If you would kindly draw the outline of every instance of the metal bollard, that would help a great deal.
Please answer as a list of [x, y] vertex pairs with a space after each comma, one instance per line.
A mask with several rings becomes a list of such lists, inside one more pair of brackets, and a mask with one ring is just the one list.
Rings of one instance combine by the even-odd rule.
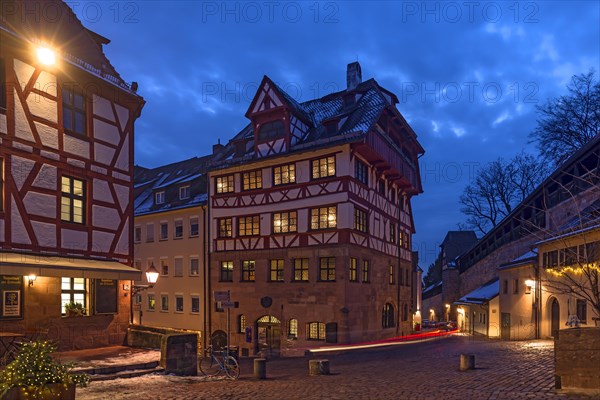
[[460, 371], [465, 371], [475, 369], [475, 355], [471, 354], [461, 354], [460, 357]]
[[256, 358], [258, 359], [254, 359], [253, 365], [254, 369], [254, 377], [258, 379], [266, 379], [266, 359], [262, 358]]

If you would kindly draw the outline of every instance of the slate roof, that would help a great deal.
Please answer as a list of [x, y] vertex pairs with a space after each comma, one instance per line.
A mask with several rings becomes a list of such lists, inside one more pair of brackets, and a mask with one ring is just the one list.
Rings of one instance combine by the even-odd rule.
[[[321, 145], [325, 142], [334, 143], [361, 139], [374, 126], [386, 108], [392, 109], [399, 114], [395, 106], [397, 100], [394, 95], [383, 88], [372, 78], [359, 84], [356, 88], [349, 92], [345, 90], [333, 93], [320, 98], [299, 103], [274, 83], [268, 80], [278, 90], [294, 113], [300, 118], [311, 122], [309, 130], [305, 140], [292, 145], [290, 151]], [[244, 162], [255, 157], [253, 146], [254, 132], [251, 124], [247, 124], [228, 144], [225, 150], [215, 161], [216, 165], [230, 162], [234, 159], [239, 162]], [[324, 123], [330, 120], [340, 120], [347, 117], [343, 125], [333, 132], [326, 130]], [[235, 154], [235, 147], [234, 142], [247, 141], [246, 152], [242, 154]], [[350, 94], [358, 95], [355, 103], [349, 106], [344, 104], [344, 96]], [[408, 128], [416, 139], [414, 132]]]
[[[186, 160], [150, 169], [138, 166], [134, 167], [134, 215], [137, 216], [199, 206], [207, 203], [206, 175], [208, 164], [212, 156], [206, 156], [200, 158], [196, 157]], [[190, 184], [191, 193], [189, 199], [180, 200], [178, 196], [179, 186]], [[154, 194], [158, 191], [165, 191], [166, 199], [165, 203], [158, 205], [154, 204]]]

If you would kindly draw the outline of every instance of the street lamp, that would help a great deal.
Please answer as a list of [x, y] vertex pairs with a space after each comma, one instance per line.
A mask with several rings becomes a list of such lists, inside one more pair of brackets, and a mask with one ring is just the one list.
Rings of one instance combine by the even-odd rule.
[[[152, 262], [146, 271], [146, 277], [149, 285], [132, 285], [132, 292], [131, 301], [133, 304], [133, 298], [139, 294], [143, 291], [147, 290], [149, 288], [153, 288], [158, 279], [159, 275], [158, 271]], [[140, 315], [139, 320], [139, 325], [142, 325], [142, 317], [143, 313], [141, 303], [139, 311]], [[133, 306], [131, 312], [132, 320], [133, 324]]]

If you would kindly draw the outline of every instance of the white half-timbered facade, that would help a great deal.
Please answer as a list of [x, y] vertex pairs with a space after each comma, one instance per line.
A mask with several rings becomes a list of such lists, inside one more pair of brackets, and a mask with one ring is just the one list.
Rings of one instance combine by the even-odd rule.
[[[82, 348], [123, 342], [130, 315], [128, 289], [131, 279], [139, 278], [139, 272], [131, 267], [133, 250], [131, 240], [133, 224], [133, 146], [134, 124], [145, 102], [118, 74], [103, 53], [102, 48], [109, 40], [85, 28], [64, 2], [22, 1], [3, 11], [0, 21], [0, 184], [0, 292], [11, 292], [12, 298], [3, 297], [0, 318], [4, 330], [17, 331], [42, 330], [62, 348]], [[70, 302], [81, 302], [86, 309], [85, 318], [67, 318], [65, 305]], [[49, 6], [56, 14], [56, 18], [41, 18]]]
[[411, 238], [414, 228], [411, 209], [412, 197], [422, 192], [417, 159], [424, 152], [413, 131], [396, 108], [397, 98], [372, 79], [362, 83], [359, 63], [348, 65], [348, 89], [299, 104], [267, 77], [263, 79], [246, 115], [252, 121], [217, 154], [209, 176], [210, 242], [210, 300], [213, 305], [211, 332], [217, 342], [226, 330], [226, 308], [214, 301], [213, 293], [230, 290], [233, 342], [243, 353], [290, 354], [312, 345], [355, 342], [393, 337], [411, 332], [414, 307]]

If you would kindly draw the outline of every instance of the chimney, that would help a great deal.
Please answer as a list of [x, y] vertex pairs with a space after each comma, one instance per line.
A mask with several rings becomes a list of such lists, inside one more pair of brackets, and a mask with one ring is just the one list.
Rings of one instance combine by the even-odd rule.
[[361, 68], [359, 62], [354, 62], [347, 65], [347, 90], [349, 91], [355, 89], [362, 81], [362, 75]]
[[225, 146], [220, 143], [220, 139], [218, 139], [218, 143], [212, 146], [212, 154], [215, 155], [219, 153], [223, 150]]

